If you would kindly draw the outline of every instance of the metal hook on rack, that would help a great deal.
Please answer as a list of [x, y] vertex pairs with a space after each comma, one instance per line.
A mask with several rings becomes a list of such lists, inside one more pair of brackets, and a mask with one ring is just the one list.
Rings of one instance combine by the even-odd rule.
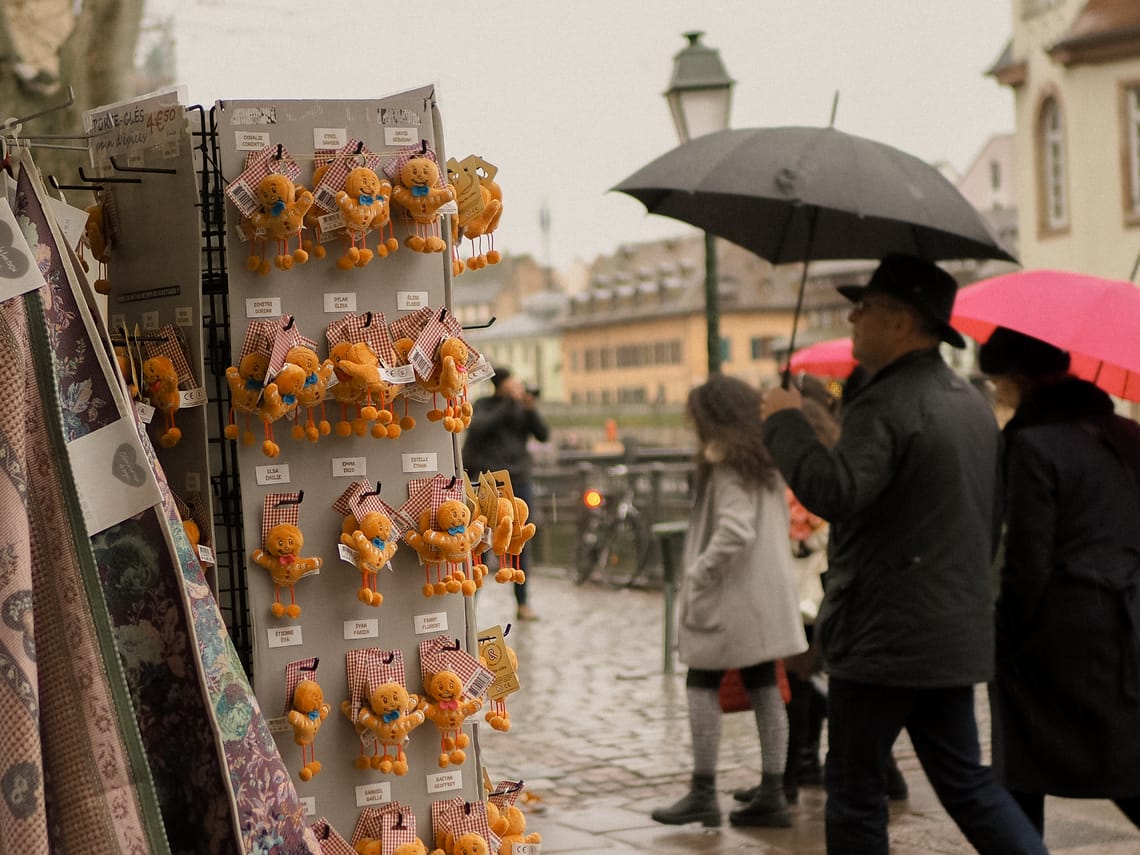
[[445, 307], [441, 307], [438, 320], [442, 323], [444, 321], [447, 311], [446, 305]]
[[283, 143], [278, 143], [276, 148], [276, 152], [274, 156], [274, 160], [281, 160], [283, 156]]
[[288, 322], [282, 329], [286, 331], [290, 329], [294, 326], [295, 322], [295, 315], [290, 314]]
[[110, 162], [112, 167], [115, 171], [133, 173], [169, 174], [170, 175], [177, 174], [177, 170], [173, 168], [143, 167], [120, 166], [116, 161], [115, 156], [110, 156]]
[[451, 480], [445, 488], [445, 490], [450, 490], [454, 488], [457, 482], [458, 477], [457, 474], [452, 476]]
[[310, 665], [304, 665], [300, 666], [299, 670], [304, 671], [312, 672], [316, 671], [320, 661], [319, 657], [315, 657]]
[[387, 658], [384, 659], [385, 664], [390, 664], [394, 661], [395, 655], [395, 651], [389, 651]]
[[485, 329], [491, 327], [496, 321], [496, 316], [491, 316], [489, 320], [484, 323], [478, 324], [469, 324], [464, 326], [465, 330]]
[[426, 139], [421, 139], [421, 150], [420, 155], [426, 155], [427, 152], [428, 142]]
[[373, 496], [379, 496], [381, 492], [382, 481], [376, 481], [376, 489], [372, 491], [365, 492], [359, 495], [358, 499], [362, 499]]
[[73, 190], [81, 190], [100, 191], [103, 189], [101, 184], [71, 185], [60, 184], [54, 175], [48, 174], [48, 181], [52, 188], [58, 191]]
[[296, 498], [285, 499], [279, 500], [274, 507], [280, 507], [290, 505], [298, 505], [303, 502], [304, 490], [300, 490], [298, 493]]
[[446, 645], [441, 648], [441, 650], [446, 651], [458, 652], [461, 648], [460, 641], [458, 638], [454, 638], [454, 646], [450, 645]]
[[66, 103], [46, 108], [38, 112], [22, 117], [5, 120], [3, 124], [7, 127], [24, 124], [36, 118], [58, 111], [68, 108], [75, 102], [73, 86], [67, 86], [68, 96]]
[[365, 321], [363, 326], [366, 328], [370, 327], [372, 322], [373, 314], [371, 310], [368, 310], [366, 314]]
[[86, 182], [104, 184], [109, 183], [132, 184], [138, 184], [142, 183], [142, 178], [136, 178], [94, 177], [89, 177], [85, 174], [82, 165], [78, 169], [80, 179]]
[[359, 140], [356, 147], [354, 154], [359, 156], [362, 152], [364, 144], [363, 140]]

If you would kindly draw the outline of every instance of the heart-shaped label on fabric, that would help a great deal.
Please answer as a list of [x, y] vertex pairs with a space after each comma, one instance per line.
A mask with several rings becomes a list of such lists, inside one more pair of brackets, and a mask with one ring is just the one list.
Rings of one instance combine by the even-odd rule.
[[126, 442], [118, 446], [112, 459], [112, 474], [119, 480], [129, 486], [136, 487], [142, 486], [147, 480], [146, 469], [137, 460], [136, 448]]

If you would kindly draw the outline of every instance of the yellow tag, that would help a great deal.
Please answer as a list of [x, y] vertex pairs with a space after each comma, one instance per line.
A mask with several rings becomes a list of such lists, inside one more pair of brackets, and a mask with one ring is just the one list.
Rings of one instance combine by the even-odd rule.
[[517, 664], [513, 650], [507, 646], [501, 625], [497, 625], [478, 633], [479, 652], [481, 663], [494, 674], [494, 681], [485, 694], [492, 700], [499, 700], [519, 690], [520, 686], [516, 671]]
[[470, 155], [459, 161], [451, 157], [447, 162], [448, 181], [454, 186], [458, 211], [458, 223], [461, 228], [472, 219], [480, 214], [484, 207], [484, 199], [480, 180], [477, 170], [481, 161], [476, 155]]

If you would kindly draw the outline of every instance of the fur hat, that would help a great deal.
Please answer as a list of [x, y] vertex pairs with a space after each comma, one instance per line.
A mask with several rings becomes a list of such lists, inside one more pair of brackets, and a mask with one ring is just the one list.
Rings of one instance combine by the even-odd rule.
[[1066, 372], [1070, 365], [1070, 353], [1037, 338], [1003, 327], [998, 327], [978, 351], [978, 364], [982, 372], [991, 375], [1021, 374], [1028, 377]]

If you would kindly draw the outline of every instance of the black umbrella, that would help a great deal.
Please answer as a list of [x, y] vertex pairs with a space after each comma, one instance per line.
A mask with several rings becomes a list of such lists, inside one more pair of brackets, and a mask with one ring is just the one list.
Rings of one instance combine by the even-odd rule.
[[805, 262], [795, 320], [797, 324], [808, 262], [821, 259], [878, 259], [890, 252], [905, 252], [935, 261], [962, 258], [988, 258], [1017, 261], [1002, 245], [984, 218], [936, 168], [891, 146], [826, 127], [778, 127], [719, 131], [685, 143], [645, 166], [613, 188], [645, 203], [648, 211], [682, 220], [752, 251], [774, 264]]

